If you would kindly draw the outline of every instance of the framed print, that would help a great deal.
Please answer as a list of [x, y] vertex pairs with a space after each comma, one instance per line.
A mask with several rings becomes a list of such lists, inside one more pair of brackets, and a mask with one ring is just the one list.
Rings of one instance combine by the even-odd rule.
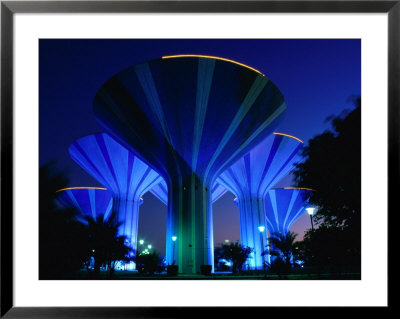
[[1, 1], [1, 317], [191, 317], [191, 313], [230, 315], [238, 306], [248, 313], [266, 313], [286, 307], [299, 312], [356, 307], [389, 310], [389, 210], [395, 209], [394, 194], [398, 182], [399, 30], [400, 3], [394, 1], [11, 1]]

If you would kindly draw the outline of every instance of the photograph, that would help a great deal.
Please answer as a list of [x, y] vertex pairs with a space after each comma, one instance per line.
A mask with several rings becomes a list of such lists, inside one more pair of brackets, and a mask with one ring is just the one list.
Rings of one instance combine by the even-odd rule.
[[116, 38], [42, 38], [38, 40], [39, 168], [39, 209], [38, 280], [361, 280], [361, 38], [355, 38]]

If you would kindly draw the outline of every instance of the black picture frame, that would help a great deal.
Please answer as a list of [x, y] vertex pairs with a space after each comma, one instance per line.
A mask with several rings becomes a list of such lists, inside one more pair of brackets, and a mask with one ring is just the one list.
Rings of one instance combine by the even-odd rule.
[[[207, 12], [241, 12], [254, 13], [259, 12], [286, 13], [290, 12], [329, 13], [388, 13], [388, 21], [388, 153], [388, 218], [390, 218], [389, 210], [393, 212], [397, 208], [396, 199], [399, 186], [399, 154], [400, 132], [398, 124], [400, 112], [400, 1], [370, 1], [366, 0], [352, 1], [281, 1], [273, 1], [1, 1], [1, 198], [1, 221], [1, 311], [0, 316], [7, 318], [176, 318], [181, 317], [190, 318], [195, 315], [231, 316], [238, 309], [221, 307], [212, 308], [202, 307], [194, 309], [190, 307], [68, 307], [14, 307], [13, 298], [13, 21], [15, 13], [111, 13], [134, 12], [172, 12], [176, 13]], [[251, 307], [242, 309], [246, 316], [254, 314], [258, 316], [275, 314], [276, 308]], [[296, 315], [314, 316], [326, 311], [326, 306], [311, 310], [306, 307], [291, 307], [290, 311], [296, 311]], [[329, 312], [334, 315], [341, 311], [340, 307], [330, 307]], [[388, 307], [377, 307], [381, 310], [389, 312], [391, 304], [389, 297]], [[365, 310], [371, 312], [368, 306]]]

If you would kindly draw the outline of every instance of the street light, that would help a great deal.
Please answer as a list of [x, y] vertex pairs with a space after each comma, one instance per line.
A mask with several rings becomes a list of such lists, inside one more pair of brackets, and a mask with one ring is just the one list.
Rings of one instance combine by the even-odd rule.
[[312, 206], [308, 206], [306, 209], [306, 210], [310, 217], [311, 222], [312, 230], [314, 230], [313, 221], [313, 215], [316, 208]]
[[261, 225], [257, 227], [259, 228], [258, 229], [260, 233], [260, 237], [261, 241], [260, 243], [261, 247], [261, 254], [260, 252], [261, 256], [263, 265], [263, 269], [265, 272], [265, 264], [264, 259], [262, 255], [263, 249], [263, 233], [265, 229], [265, 226]]
[[151, 249], [152, 247], [153, 246], [149, 244], [147, 247], [149, 248], [147, 249]]
[[142, 238], [140, 241], [139, 239], [139, 244], [142, 245], [144, 244], [144, 240]]
[[177, 236], [172, 236], [173, 246], [173, 255], [172, 253], [173, 257], [173, 265], [174, 263], [174, 257], [175, 243], [177, 239]]

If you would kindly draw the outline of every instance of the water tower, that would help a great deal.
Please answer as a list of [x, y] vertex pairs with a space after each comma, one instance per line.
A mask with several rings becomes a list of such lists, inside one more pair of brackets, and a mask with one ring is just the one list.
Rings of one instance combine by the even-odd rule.
[[268, 137], [235, 163], [218, 177], [217, 182], [224, 186], [233, 193], [236, 197], [235, 201], [239, 207], [240, 232], [242, 245], [254, 248], [248, 262], [249, 267], [256, 269], [263, 269], [263, 262], [268, 260], [268, 256], [262, 256], [261, 253], [267, 249], [267, 227], [265, 217], [265, 197], [271, 188], [294, 168], [294, 163], [300, 161], [299, 151], [304, 143], [296, 137], [286, 134], [276, 132]]
[[99, 219], [103, 220], [107, 220], [111, 214], [112, 210], [112, 195], [106, 188], [92, 187], [71, 187], [58, 190], [57, 202], [64, 208], [75, 208], [80, 213], [77, 217], [78, 220], [86, 224], [87, 222], [84, 218], [90, 218], [96, 221]]
[[165, 179], [168, 189], [167, 235], [166, 250], [167, 262], [177, 261], [180, 273], [196, 273], [200, 271], [200, 265], [206, 264], [213, 265], [213, 247], [211, 201], [211, 190], [217, 177], [227, 168], [276, 129], [283, 118], [286, 108], [283, 96], [274, 83], [257, 70], [241, 63], [223, 58], [197, 55], [174, 55], [160, 58], [135, 65], [120, 72], [106, 81], [96, 94], [94, 101], [94, 111], [97, 121], [103, 130], [129, 149], [134, 151]]
[[284, 235], [288, 233], [291, 227], [294, 223], [302, 214], [306, 212], [306, 208], [309, 203], [309, 198], [310, 194], [313, 190], [308, 188], [287, 187], [283, 188], [275, 188], [268, 191], [265, 201], [265, 210], [267, 227], [270, 233], [277, 232]]
[[129, 240], [129, 244], [133, 249], [137, 250], [137, 235], [138, 229], [139, 207], [143, 201], [142, 196], [154, 186], [162, 181], [162, 177], [136, 156], [105, 133], [86, 136], [77, 140], [69, 146], [69, 150], [70, 156], [87, 172], [112, 193], [113, 203], [112, 210], [118, 212], [118, 221], [122, 223], [119, 230], [119, 235], [125, 235]]

